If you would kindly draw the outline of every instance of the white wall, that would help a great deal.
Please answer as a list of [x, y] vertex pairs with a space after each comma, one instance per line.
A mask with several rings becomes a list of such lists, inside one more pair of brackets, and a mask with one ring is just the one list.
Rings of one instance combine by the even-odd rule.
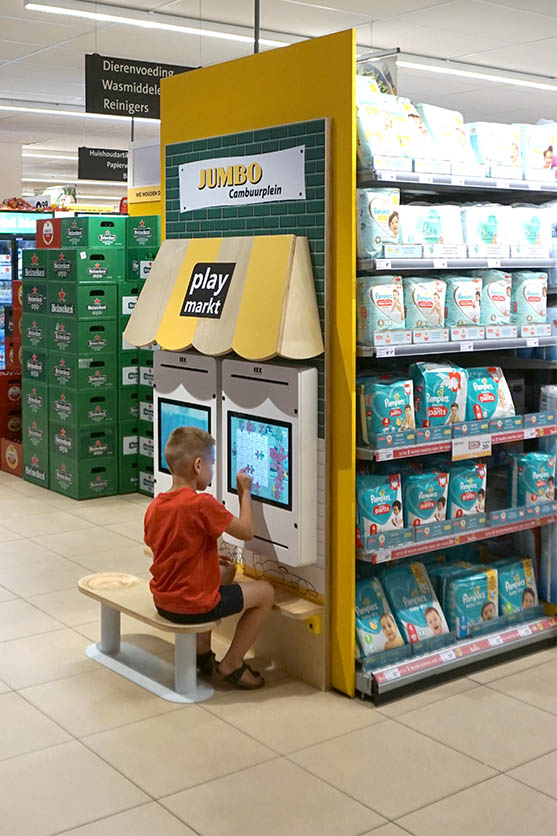
[[0, 143], [0, 201], [12, 197], [18, 197], [22, 195], [21, 170], [22, 163], [21, 158], [21, 144], [5, 143]]

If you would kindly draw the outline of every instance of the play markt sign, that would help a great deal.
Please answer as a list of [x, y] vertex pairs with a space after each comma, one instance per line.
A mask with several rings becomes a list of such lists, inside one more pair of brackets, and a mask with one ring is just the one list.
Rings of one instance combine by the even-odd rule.
[[103, 56], [96, 53], [85, 55], [86, 99], [86, 112], [103, 114], [135, 116], [156, 119], [160, 119], [160, 80], [195, 68], [191, 67]]

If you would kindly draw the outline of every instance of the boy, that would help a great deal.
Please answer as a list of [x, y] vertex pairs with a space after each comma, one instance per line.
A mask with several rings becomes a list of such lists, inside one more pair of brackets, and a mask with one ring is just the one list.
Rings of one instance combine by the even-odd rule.
[[[193, 427], [178, 427], [170, 435], [165, 447], [165, 458], [173, 478], [172, 490], [159, 494], [149, 505], [145, 517], [145, 542], [153, 551], [152, 578], [150, 585], [156, 608], [161, 616], [175, 623], [199, 623], [210, 622], [237, 613], [242, 613], [228, 652], [216, 667], [217, 673], [234, 686], [243, 689], [256, 689], [264, 684], [264, 678], [246, 664], [244, 656], [255, 641], [273, 604], [274, 588], [265, 581], [241, 585], [234, 582], [231, 562], [218, 556], [217, 540], [225, 531], [235, 538], [249, 541], [253, 536], [253, 521], [250, 492], [252, 479], [241, 470], [236, 477], [241, 514], [236, 518], [209, 494], [203, 493], [212, 480], [215, 459], [214, 440], [207, 432]], [[210, 648], [211, 631], [197, 636], [198, 666], [201, 672], [208, 674], [213, 670], [215, 657]]]

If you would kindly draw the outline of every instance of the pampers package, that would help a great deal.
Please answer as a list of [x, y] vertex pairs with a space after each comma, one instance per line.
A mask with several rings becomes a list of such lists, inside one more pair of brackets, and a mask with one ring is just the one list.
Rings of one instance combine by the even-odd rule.
[[496, 566], [498, 574], [499, 586], [499, 614], [503, 616], [529, 609], [538, 605], [538, 592], [531, 558], [526, 558], [507, 561], [497, 562]]
[[555, 458], [551, 453], [536, 452], [511, 456], [510, 477], [508, 484], [510, 507], [520, 507], [547, 501], [555, 501]]
[[410, 143], [410, 132], [406, 113], [395, 96], [363, 92], [357, 99], [357, 147], [358, 163], [361, 168], [373, 168], [373, 158], [378, 155], [399, 156], [407, 156]]
[[441, 426], [465, 421], [467, 393], [467, 371], [455, 365], [419, 362], [411, 365], [409, 372], [414, 384], [414, 401], [417, 426], [425, 428]]
[[400, 564], [386, 570], [382, 576], [382, 583], [397, 623], [406, 641], [413, 643], [438, 636], [449, 631], [446, 620], [424, 565], [418, 562]]
[[513, 245], [540, 246], [549, 249], [552, 245], [552, 217], [551, 210], [545, 207], [529, 206], [514, 206], [512, 210], [513, 226]]
[[458, 638], [463, 638], [470, 635], [473, 627], [487, 621], [497, 618], [499, 606], [498, 591], [498, 574], [496, 569], [491, 566], [484, 569], [471, 572], [464, 570], [462, 574], [447, 580], [444, 602], [445, 612], [450, 629], [456, 633]]
[[358, 342], [365, 344], [373, 344], [373, 332], [378, 331], [401, 330], [405, 327], [403, 287], [401, 276], [376, 276], [374, 277], [359, 277], [357, 281], [358, 303]]
[[520, 131], [517, 126], [503, 123], [477, 122], [465, 124], [465, 128], [478, 162], [496, 166], [514, 166], [521, 167], [520, 141]]
[[450, 468], [449, 485], [449, 518], [454, 519], [485, 512], [486, 506], [487, 469], [484, 463], [471, 461], [458, 464]]
[[475, 156], [464, 126], [464, 120], [462, 114], [456, 111], [428, 104], [418, 103], [416, 109], [424, 121], [438, 148], [437, 157], [458, 162], [475, 162]]
[[355, 604], [357, 657], [369, 656], [375, 653], [403, 646], [404, 642], [394, 618], [379, 579], [374, 577], [360, 579], [356, 584]]
[[448, 473], [437, 471], [424, 471], [407, 475], [402, 477], [403, 493], [404, 527], [416, 527], [446, 520], [448, 487], [449, 477]]
[[445, 325], [450, 326], [479, 326], [481, 315], [481, 300], [483, 283], [480, 276], [452, 276], [448, 275], [444, 277], [447, 285], [445, 311]]
[[402, 501], [400, 475], [394, 474], [385, 476], [365, 474], [356, 476], [357, 507], [358, 513], [358, 527], [357, 538], [358, 544], [366, 550], [367, 538], [381, 532], [386, 532], [403, 528]]
[[399, 215], [400, 193], [398, 189], [380, 188], [376, 189], [357, 189], [357, 242], [358, 258], [381, 258], [383, 254], [383, 245], [386, 243], [397, 244], [399, 239]]
[[482, 289], [480, 323], [485, 326], [496, 325], [508, 325], [511, 321], [512, 274], [499, 270], [476, 270], [474, 274], [482, 279]]
[[515, 409], [511, 394], [502, 370], [498, 367], [478, 367], [468, 369], [468, 381], [466, 419], [467, 421], [508, 417], [515, 416]]
[[413, 389], [413, 382], [409, 379], [397, 379], [387, 376], [379, 377], [359, 378], [357, 382], [357, 389], [359, 412], [360, 434], [364, 444], [371, 444], [375, 435], [386, 433], [394, 433], [415, 428]]
[[520, 131], [522, 163], [525, 177], [531, 176], [535, 170], [551, 170], [554, 152], [557, 141], [557, 136], [555, 132], [555, 123], [550, 122], [543, 124], [536, 125], [526, 124], [516, 124], [512, 126]]
[[461, 213], [464, 241], [469, 245], [508, 245], [512, 243], [513, 227], [512, 207], [495, 204], [472, 204], [462, 206]]
[[409, 277], [403, 279], [404, 291], [405, 315], [405, 323], [407, 328], [413, 329], [434, 328], [443, 327], [445, 323], [445, 306], [446, 284], [444, 280], [432, 278]]
[[457, 245], [463, 243], [460, 207], [455, 205], [433, 205], [405, 204], [400, 206], [400, 241], [405, 244], [422, 244], [426, 245], [439, 244]]
[[545, 323], [547, 316], [547, 273], [534, 271], [518, 271], [513, 274], [511, 312], [511, 323], [516, 324]]

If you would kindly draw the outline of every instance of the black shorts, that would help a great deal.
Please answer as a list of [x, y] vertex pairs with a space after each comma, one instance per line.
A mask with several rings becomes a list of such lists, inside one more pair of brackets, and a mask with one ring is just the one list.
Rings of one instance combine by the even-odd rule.
[[195, 624], [215, 621], [242, 611], [244, 607], [244, 600], [241, 585], [237, 583], [221, 586], [220, 591], [221, 600], [213, 609], [207, 612], [199, 614], [189, 614], [170, 612], [156, 607], [159, 615], [171, 622], [179, 624]]

